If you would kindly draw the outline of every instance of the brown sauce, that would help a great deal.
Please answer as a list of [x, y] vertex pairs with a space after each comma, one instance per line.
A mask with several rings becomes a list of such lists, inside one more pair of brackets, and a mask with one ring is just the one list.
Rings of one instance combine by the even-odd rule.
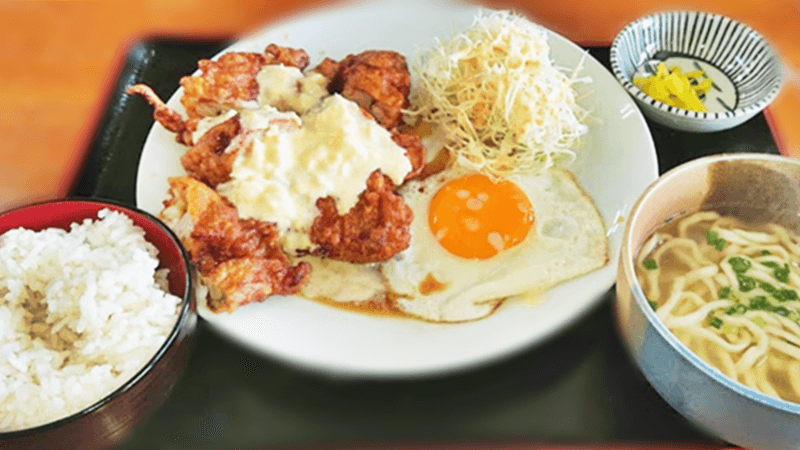
[[323, 298], [312, 298], [313, 301], [342, 310], [370, 315], [371, 316], [388, 317], [419, 320], [418, 319], [398, 309], [395, 304], [394, 297], [392, 294], [386, 294], [383, 298], [361, 302], [346, 302]]
[[429, 272], [420, 284], [419, 289], [420, 293], [424, 295], [429, 295], [433, 293], [442, 291], [448, 286], [438, 280]]

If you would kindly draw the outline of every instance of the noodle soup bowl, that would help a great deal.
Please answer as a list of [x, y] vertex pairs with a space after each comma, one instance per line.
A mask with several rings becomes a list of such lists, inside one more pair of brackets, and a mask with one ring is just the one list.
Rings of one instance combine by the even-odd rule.
[[642, 248], [656, 229], [671, 221], [696, 211], [713, 210], [725, 216], [732, 216], [746, 223], [763, 222], [778, 224], [796, 233], [800, 230], [800, 161], [782, 156], [741, 153], [706, 157], [687, 162], [664, 174], [646, 189], [632, 209], [623, 237], [616, 289], [615, 312], [618, 330], [632, 359], [647, 380], [666, 402], [700, 429], [733, 444], [748, 448], [769, 449], [800, 449], [800, 404], [770, 396], [729, 377], [700, 357], [670, 331], [651, 305], [637, 276], [635, 268]]

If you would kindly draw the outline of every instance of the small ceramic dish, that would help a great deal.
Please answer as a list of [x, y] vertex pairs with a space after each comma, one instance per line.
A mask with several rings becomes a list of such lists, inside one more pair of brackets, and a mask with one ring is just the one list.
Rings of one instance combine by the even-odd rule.
[[[54, 228], [69, 230], [71, 226], [87, 219], [97, 219], [99, 211], [106, 209], [119, 212], [129, 217], [134, 224], [143, 230], [145, 239], [158, 249], [159, 268], [169, 270], [167, 277], [170, 293], [180, 299], [173, 325], [166, 338], [141, 369], [115, 389], [107, 392], [91, 404], [66, 416], [26, 428], [0, 428], [0, 448], [6, 449], [84, 449], [106, 449], [117, 445], [164, 401], [186, 366], [197, 321], [196, 306], [189, 259], [178, 238], [157, 218], [143, 211], [106, 201], [76, 200], [53, 201], [26, 206], [0, 214], [0, 235], [20, 227], [33, 231]], [[118, 333], [133, 333], [133, 330], [119, 329]], [[86, 245], [75, 251], [85, 253]], [[40, 396], [31, 396], [34, 403]], [[110, 232], [115, 233], [119, 228], [111, 228]]]
[[[783, 83], [784, 71], [779, 57], [763, 36], [751, 28], [730, 18], [710, 13], [690, 11], [669, 11], [645, 16], [625, 26], [614, 40], [610, 49], [610, 57], [612, 72], [622, 85], [636, 101], [645, 115], [655, 122], [683, 131], [696, 132], [714, 132], [734, 127], [757, 115], [777, 97]], [[676, 107], [651, 97], [634, 83], [634, 78], [650, 76], [661, 61], [668, 67], [679, 67], [683, 73], [702, 70], [702, 80], [710, 79], [714, 85], [700, 98], [708, 111], [702, 112]]]

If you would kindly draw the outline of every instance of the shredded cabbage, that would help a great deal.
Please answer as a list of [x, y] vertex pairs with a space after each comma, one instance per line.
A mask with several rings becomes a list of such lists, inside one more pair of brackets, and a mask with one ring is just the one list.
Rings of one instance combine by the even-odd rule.
[[447, 148], [454, 153], [459, 161], [496, 177], [502, 177], [516, 172], [542, 170], [555, 164], [566, 165], [575, 159], [573, 148], [580, 136], [588, 131], [583, 121], [588, 114], [576, 103], [575, 83], [591, 81], [587, 78], [577, 78], [580, 66], [568, 76], [553, 65], [550, 58], [546, 30], [509, 11], [494, 11], [487, 14], [479, 14], [470, 28], [445, 42], [437, 41], [432, 48], [415, 56], [410, 65], [416, 82], [410, 98], [411, 106], [407, 114], [443, 128]]

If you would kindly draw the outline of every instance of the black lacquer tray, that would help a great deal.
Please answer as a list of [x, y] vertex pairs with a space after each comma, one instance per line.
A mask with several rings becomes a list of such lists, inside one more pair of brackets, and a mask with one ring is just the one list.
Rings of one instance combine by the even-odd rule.
[[[488, 448], [553, 445], [589, 448], [599, 445], [624, 448], [638, 445], [727, 446], [691, 425], [662, 400], [630, 362], [617, 334], [612, 313], [613, 288], [596, 308], [552, 340], [508, 360], [471, 372], [412, 381], [361, 381], [329, 379], [297, 371], [230, 343], [200, 321], [195, 348], [186, 372], [164, 405], [122, 444], [123, 449], [342, 448], [365, 448], [373, 445], [384, 448]], [[198, 59], [215, 55], [230, 43], [222, 40], [204, 41], [149, 39], [131, 48], [122, 66], [81, 171], [71, 191], [74, 196], [107, 198], [135, 206], [135, 184], [140, 153], [153, 121], [150, 106], [123, 93], [130, 84], [145, 82], [163, 98], [170, 98], [181, 77], [194, 71]], [[723, 152], [749, 152], [778, 153], [777, 144], [763, 113], [731, 130], [707, 134], [682, 133], [648, 121], [656, 146], [661, 172], [696, 157]], [[608, 47], [587, 47], [588, 51], [608, 68]]]

